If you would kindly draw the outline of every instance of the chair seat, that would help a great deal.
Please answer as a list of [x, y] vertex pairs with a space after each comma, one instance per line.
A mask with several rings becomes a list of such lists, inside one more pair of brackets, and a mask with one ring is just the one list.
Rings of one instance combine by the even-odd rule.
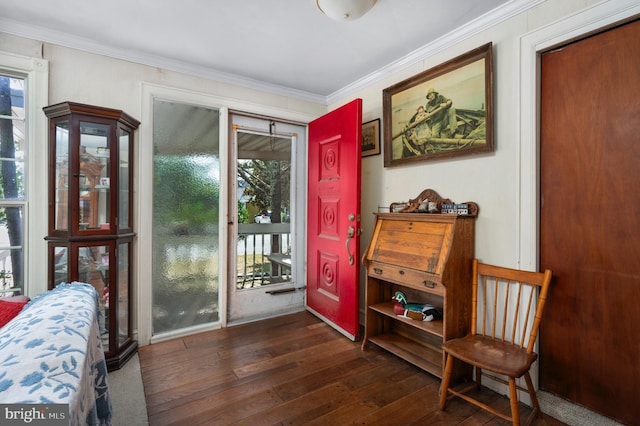
[[500, 374], [515, 378], [520, 377], [527, 372], [532, 364], [537, 358], [537, 354], [533, 352], [529, 354], [525, 350], [511, 344], [492, 339], [489, 337], [478, 335], [470, 335], [465, 337], [450, 340], [443, 343], [443, 349], [455, 358], [484, 369]]

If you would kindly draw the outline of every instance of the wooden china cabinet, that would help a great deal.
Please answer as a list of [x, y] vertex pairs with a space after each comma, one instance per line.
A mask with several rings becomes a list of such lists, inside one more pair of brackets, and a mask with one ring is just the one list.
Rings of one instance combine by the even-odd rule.
[[99, 295], [100, 313], [100, 331], [109, 371], [118, 369], [137, 351], [137, 343], [132, 336], [131, 312], [132, 304], [132, 245], [134, 241], [132, 199], [134, 130], [140, 125], [138, 121], [122, 111], [70, 102], [65, 102], [43, 108], [49, 120], [49, 195], [48, 264], [49, 289], [63, 282], [79, 281], [89, 283], [95, 287]]

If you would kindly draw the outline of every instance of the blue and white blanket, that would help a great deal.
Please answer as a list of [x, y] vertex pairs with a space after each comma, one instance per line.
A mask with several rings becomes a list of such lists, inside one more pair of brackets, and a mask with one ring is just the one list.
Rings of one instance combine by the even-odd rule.
[[20, 314], [0, 329], [0, 403], [39, 404], [69, 404], [70, 425], [111, 425], [112, 408], [107, 379], [107, 369], [98, 326], [98, 294], [90, 284], [73, 282], [69, 284], [62, 284], [52, 290], [35, 297]]

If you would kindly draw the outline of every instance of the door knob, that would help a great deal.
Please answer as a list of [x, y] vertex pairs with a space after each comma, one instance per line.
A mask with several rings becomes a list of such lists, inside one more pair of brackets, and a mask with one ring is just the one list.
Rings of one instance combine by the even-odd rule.
[[354, 226], [350, 225], [348, 228], [346, 243], [346, 247], [347, 253], [349, 257], [349, 264], [352, 265], [354, 264], [354, 256], [351, 254], [350, 249], [349, 243], [351, 239], [355, 236], [356, 231]]

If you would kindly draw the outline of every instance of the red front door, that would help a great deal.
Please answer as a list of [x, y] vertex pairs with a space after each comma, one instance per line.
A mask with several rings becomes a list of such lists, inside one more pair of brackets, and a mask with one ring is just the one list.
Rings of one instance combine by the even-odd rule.
[[357, 99], [309, 123], [309, 138], [307, 268], [307, 309], [354, 341], [359, 338], [359, 262], [360, 244], [359, 240], [361, 183], [361, 146], [362, 100]]

